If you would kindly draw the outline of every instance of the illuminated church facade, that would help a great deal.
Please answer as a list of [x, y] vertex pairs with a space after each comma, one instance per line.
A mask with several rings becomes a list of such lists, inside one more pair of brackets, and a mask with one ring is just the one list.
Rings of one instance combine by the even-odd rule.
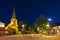
[[13, 14], [10, 22], [5, 28], [6, 31], [7, 29], [8, 33], [12, 34], [15, 33], [13, 34], [18, 34], [18, 20], [16, 19], [15, 10], [14, 8], [13, 10]]

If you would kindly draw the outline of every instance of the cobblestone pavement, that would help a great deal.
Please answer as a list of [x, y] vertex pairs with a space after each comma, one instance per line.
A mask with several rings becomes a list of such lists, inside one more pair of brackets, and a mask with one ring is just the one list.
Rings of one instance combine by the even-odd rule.
[[2, 36], [1, 35], [0, 40], [60, 40], [60, 36], [49, 36], [51, 37], [45, 36], [47, 37], [43, 36], [37, 36], [33, 37], [35, 36], [31, 36], [21, 35], [13, 35], [9, 36]]

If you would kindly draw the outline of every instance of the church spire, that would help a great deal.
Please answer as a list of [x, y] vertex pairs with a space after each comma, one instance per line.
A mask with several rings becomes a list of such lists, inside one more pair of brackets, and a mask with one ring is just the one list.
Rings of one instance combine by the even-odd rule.
[[13, 9], [12, 18], [16, 18], [15, 11], [15, 7], [13, 7]]

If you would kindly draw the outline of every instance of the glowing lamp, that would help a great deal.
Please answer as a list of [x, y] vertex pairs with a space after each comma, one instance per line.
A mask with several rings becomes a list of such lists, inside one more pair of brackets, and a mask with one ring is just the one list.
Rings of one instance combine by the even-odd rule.
[[48, 21], [51, 21], [53, 19], [49, 18]]

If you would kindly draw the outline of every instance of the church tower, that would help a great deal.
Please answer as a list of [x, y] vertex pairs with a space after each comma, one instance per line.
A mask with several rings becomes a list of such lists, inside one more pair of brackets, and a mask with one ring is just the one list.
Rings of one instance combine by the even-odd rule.
[[16, 18], [15, 12], [15, 8], [13, 8], [12, 18], [11, 19], [10, 23], [6, 26], [5, 30], [7, 30], [11, 33], [9, 34], [13, 33], [12, 34], [14, 33], [17, 34], [18, 32], [18, 23], [16, 22], [18, 22]]

